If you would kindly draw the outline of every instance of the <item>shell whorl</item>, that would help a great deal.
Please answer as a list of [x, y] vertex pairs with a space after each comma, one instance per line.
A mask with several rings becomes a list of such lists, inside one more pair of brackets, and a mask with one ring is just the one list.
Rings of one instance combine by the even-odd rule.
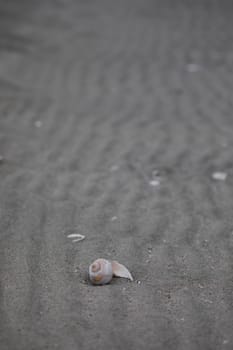
[[91, 271], [94, 273], [98, 272], [99, 270], [100, 272], [101, 267], [101, 263], [99, 261], [95, 261], [97, 262], [92, 263], [91, 267]]
[[100, 259], [95, 260], [89, 267], [89, 278], [92, 283], [97, 285], [106, 284], [110, 282], [113, 276], [113, 273], [112, 266], [111, 262], [105, 259], [100, 258]]

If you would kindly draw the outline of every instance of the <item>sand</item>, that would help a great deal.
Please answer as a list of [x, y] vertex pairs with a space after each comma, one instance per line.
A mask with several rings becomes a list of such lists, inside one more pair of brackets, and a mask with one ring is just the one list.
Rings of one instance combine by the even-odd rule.
[[[48, 1], [10, 0], [0, 4], [0, 271], [0, 350], [149, 349], [208, 350], [233, 348], [233, 223], [232, 218], [233, 198], [232, 37], [233, 27], [232, 16], [233, 6], [230, 1], [129, 1], [78, 1], [72, 0]], [[135, 282], [116, 278], [108, 286], [94, 287], [88, 282], [86, 272], [90, 263], [99, 257], [117, 260], [129, 267]], [[75, 242], [67, 236], [77, 233], [86, 236], [82, 241]], [[215, 178], [213, 173], [225, 173], [227, 177]]]

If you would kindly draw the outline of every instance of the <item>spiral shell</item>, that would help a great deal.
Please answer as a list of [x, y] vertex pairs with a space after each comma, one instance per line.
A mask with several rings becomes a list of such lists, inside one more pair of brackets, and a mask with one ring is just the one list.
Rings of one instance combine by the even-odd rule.
[[92, 284], [99, 285], [107, 284], [112, 280], [113, 276], [121, 277], [129, 279], [133, 282], [133, 277], [129, 271], [125, 266], [121, 264], [116, 261], [111, 261], [104, 259], [101, 258], [96, 260], [89, 266], [89, 278]]
[[91, 283], [97, 285], [106, 284], [110, 282], [113, 276], [113, 271], [111, 262], [105, 259], [100, 258], [96, 260], [89, 266], [89, 276]]

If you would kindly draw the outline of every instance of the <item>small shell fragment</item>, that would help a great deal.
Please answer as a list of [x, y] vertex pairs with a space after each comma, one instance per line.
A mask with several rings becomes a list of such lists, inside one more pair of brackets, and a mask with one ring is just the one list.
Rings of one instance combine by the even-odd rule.
[[73, 237], [73, 241], [71, 242], [77, 242], [85, 239], [85, 236], [80, 234], [70, 234], [66, 237], [72, 239]]
[[156, 187], [154, 186], [159, 186], [160, 185], [160, 181], [158, 180], [151, 180], [149, 183], [150, 185]]
[[225, 181], [227, 177], [227, 173], [223, 172], [219, 172], [221, 171], [212, 173], [212, 178], [215, 180], [221, 181]]
[[121, 277], [131, 279], [129, 280], [133, 281], [133, 278], [130, 272], [124, 265], [119, 263], [116, 261], [112, 261], [113, 275], [117, 277]]

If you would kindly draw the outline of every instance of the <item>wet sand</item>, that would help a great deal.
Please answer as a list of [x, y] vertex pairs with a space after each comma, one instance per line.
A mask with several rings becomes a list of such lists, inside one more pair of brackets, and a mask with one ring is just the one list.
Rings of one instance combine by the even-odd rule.
[[[0, 6], [0, 194], [0, 350], [149, 349], [208, 350], [233, 348], [232, 324], [233, 320], [233, 175], [232, 60], [233, 6], [230, 1], [98, 1], [45, 1], [9, 0]], [[135, 280], [114, 279], [111, 284], [103, 287], [93, 287], [88, 283], [86, 273], [89, 263], [99, 256], [118, 260], [129, 268]], [[73, 242], [67, 236], [73, 233], [85, 234], [85, 241]], [[226, 179], [213, 179], [211, 174], [218, 171], [227, 173]]]

